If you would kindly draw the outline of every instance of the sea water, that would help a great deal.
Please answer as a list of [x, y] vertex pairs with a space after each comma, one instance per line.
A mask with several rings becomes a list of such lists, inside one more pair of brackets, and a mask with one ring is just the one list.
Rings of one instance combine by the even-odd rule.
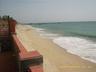
[[48, 23], [44, 23], [32, 24], [32, 27], [36, 27], [33, 29], [35, 29], [41, 34], [39, 35], [45, 37], [43, 38], [48, 38], [50, 39], [56, 44], [62, 48], [66, 49], [67, 51], [68, 52], [69, 52], [76, 55], [80, 56], [82, 58], [90, 61], [96, 63], [96, 22], [92, 22], [93, 21], [89, 22], [64, 22]]

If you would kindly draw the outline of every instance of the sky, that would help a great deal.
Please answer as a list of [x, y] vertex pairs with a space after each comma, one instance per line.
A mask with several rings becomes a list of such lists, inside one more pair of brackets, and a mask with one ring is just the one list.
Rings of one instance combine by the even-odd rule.
[[7, 15], [9, 15], [16, 19], [17, 21], [22, 22], [29, 23], [27, 22], [31, 23], [30, 22], [36, 23], [43, 22], [55, 22], [70, 21], [96, 21], [96, 0], [0, 0], [0, 16]]

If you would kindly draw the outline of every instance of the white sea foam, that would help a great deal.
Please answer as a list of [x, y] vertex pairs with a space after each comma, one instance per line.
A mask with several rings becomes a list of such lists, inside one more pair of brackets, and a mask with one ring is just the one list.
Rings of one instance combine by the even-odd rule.
[[90, 41], [83, 38], [75, 37], [59, 37], [55, 39], [52, 41], [61, 47], [65, 49], [69, 52], [76, 55], [80, 56], [82, 58], [90, 61], [96, 63], [96, 43], [94, 43]]
[[53, 39], [59, 36], [59, 34], [55, 34], [48, 32], [45, 31], [45, 29], [39, 28], [34, 28], [34, 29], [41, 34], [39, 35], [45, 38]]
[[60, 35], [59, 34], [55, 34], [51, 33], [45, 31], [45, 29], [37, 28], [33, 28], [36, 30], [38, 30], [36, 31], [40, 33], [40, 37], [41, 36], [45, 38], [48, 38], [53, 40], [53, 42], [62, 48], [66, 49], [67, 51], [67, 52], [77, 55], [86, 60], [96, 63], [96, 43], [95, 43], [91, 41], [86, 39], [87, 38], [73, 37], [60, 37]]
[[58, 37], [60, 35], [57, 34], [47, 33], [43, 33], [39, 35], [50, 39], [54, 39]]
[[32, 27], [32, 29], [34, 29], [39, 32], [44, 31], [46, 29], [38, 28]]

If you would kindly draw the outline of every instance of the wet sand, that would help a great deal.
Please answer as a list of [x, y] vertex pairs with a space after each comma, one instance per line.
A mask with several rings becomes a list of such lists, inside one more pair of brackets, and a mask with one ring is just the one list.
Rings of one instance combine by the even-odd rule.
[[17, 33], [17, 35], [20, 40], [26, 48], [27, 51], [37, 50], [38, 51], [43, 55], [44, 59], [44, 65], [43, 63], [44, 68], [44, 72], [96, 72], [96, 63], [93, 63], [89, 61], [82, 59], [78, 56], [68, 53], [67, 51], [62, 48], [61, 48], [52, 42], [51, 40], [41, 37], [38, 32], [37, 32], [31, 27], [27, 25], [17, 25], [16, 29]]

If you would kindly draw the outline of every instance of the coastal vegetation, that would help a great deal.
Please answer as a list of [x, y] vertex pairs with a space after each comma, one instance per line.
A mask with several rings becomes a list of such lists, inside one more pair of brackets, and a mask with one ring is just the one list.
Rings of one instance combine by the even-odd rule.
[[13, 19], [12, 17], [8, 15], [3, 15], [5, 16], [0, 16], [0, 20], [4, 20]]

